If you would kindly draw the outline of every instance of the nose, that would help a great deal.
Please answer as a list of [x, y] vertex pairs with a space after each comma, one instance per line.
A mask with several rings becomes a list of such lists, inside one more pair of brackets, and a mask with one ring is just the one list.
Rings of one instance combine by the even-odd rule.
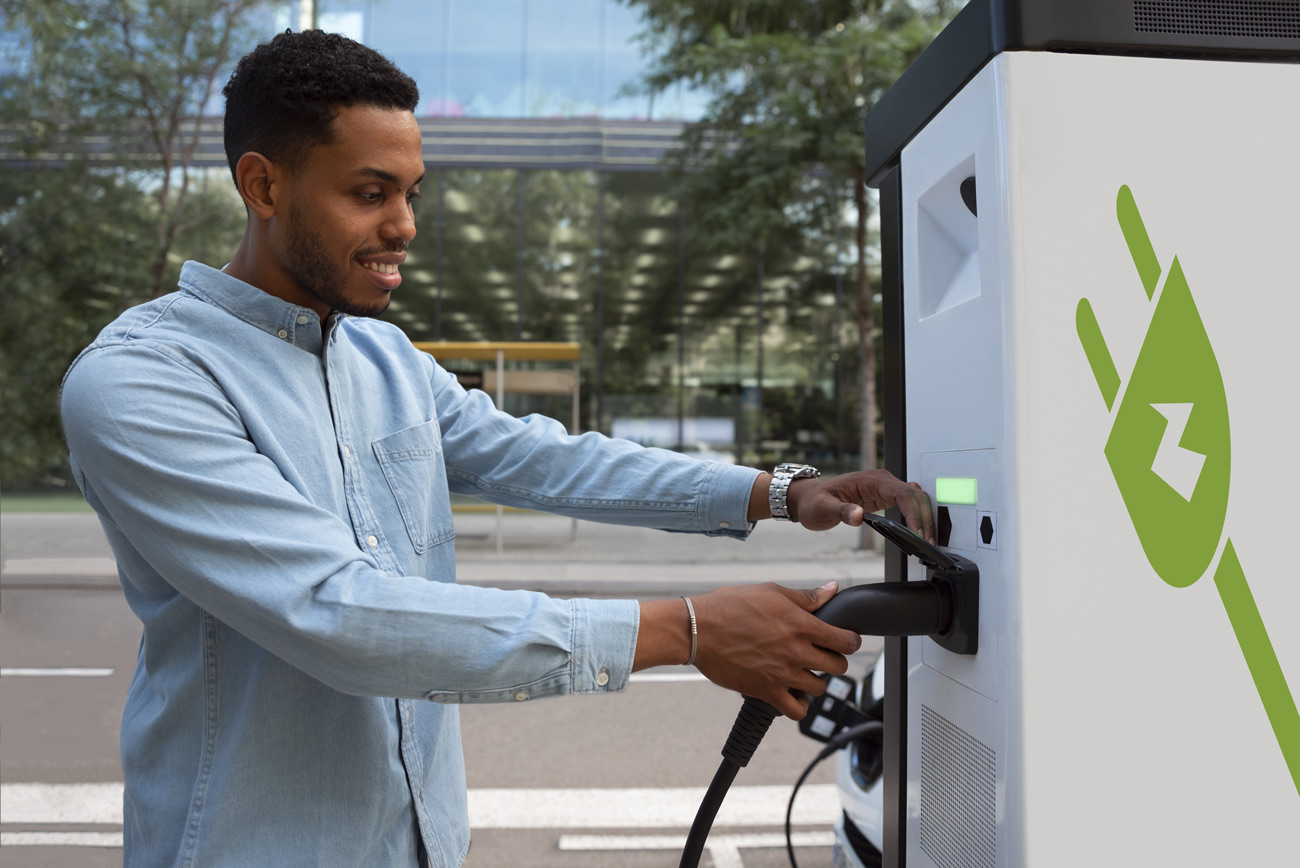
[[380, 229], [381, 238], [398, 239], [408, 243], [416, 236], [416, 229], [411, 201], [403, 199], [395, 203]]

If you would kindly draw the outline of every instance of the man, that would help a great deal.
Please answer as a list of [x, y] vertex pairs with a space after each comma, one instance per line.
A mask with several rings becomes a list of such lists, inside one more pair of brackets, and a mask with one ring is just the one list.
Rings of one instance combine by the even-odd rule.
[[385, 310], [415, 229], [411, 209], [424, 175], [414, 83], [375, 52], [341, 37], [314, 32], [280, 35], [242, 60], [226, 88], [225, 142], [232, 173], [249, 215], [246, 235], [224, 270], [186, 263], [179, 291], [124, 313], [77, 359], [65, 380], [61, 406], [77, 479], [114, 547], [127, 601], [143, 622], [143, 640], [122, 724], [126, 862], [133, 865], [455, 866], [470, 843], [456, 704], [621, 690], [634, 669], [693, 661], [713, 682], [764, 699], [796, 719], [823, 684], [810, 670], [842, 673], [861, 640], [808, 614], [834, 593], [834, 585], [806, 593], [772, 586], [727, 588], [687, 601], [569, 601], [455, 584], [449, 490], [583, 518], [742, 538], [773, 504], [812, 529], [860, 523], [862, 512], [899, 504], [913, 529], [932, 535], [926, 495], [882, 472], [770, 485], [772, 476], [588, 434], [572, 438], [550, 419], [498, 414], [482, 392], [469, 392], [391, 325], [366, 318]]

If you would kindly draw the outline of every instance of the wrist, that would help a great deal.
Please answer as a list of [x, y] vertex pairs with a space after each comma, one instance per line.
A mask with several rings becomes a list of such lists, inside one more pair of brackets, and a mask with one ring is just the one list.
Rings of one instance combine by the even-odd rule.
[[774, 470], [768, 496], [770, 516], [775, 520], [796, 521], [796, 517], [792, 508], [789, 494], [792, 485], [799, 480], [817, 478], [821, 472], [807, 464], [787, 463], [778, 464]]
[[633, 671], [667, 665], [680, 665], [689, 660], [691, 655], [691, 630], [688, 609], [681, 597], [640, 602], [640, 619], [633, 662]]
[[803, 477], [792, 480], [786, 492], [787, 500], [787, 509], [791, 523], [800, 523], [802, 514], [801, 506], [806, 499], [805, 495], [811, 494], [816, 479], [809, 477]]

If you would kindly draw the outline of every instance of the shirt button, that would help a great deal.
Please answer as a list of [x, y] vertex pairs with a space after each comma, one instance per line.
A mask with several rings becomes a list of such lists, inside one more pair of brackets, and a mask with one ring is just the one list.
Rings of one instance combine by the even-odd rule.
[[372, 548], [377, 547], [378, 541], [376, 537], [373, 534], [366, 537], [367, 542]]
[[609, 682], [610, 678], [607, 669], [602, 668], [599, 672], [596, 678], [596, 684], [601, 687], [606, 686]]
[[351, 453], [350, 449], [346, 444], [343, 447], [343, 453], [345, 458], [351, 458]]
[[513, 698], [517, 701], [524, 701], [529, 698], [527, 692], [524, 691], [520, 691], [515, 693]]
[[285, 340], [288, 336], [288, 332], [284, 329], [280, 329], [277, 333], [278, 337]]
[[308, 323], [308, 318], [305, 314], [301, 314], [297, 316], [296, 321], [299, 325]]
[[730, 528], [730, 523], [726, 521], [722, 521], [719, 523], [719, 527], [725, 529]]

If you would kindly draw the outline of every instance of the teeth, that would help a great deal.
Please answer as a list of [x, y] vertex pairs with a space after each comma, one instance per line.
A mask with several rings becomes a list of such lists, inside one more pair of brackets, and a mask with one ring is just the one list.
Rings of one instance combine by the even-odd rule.
[[366, 262], [362, 262], [363, 267], [376, 272], [384, 274], [394, 274], [398, 272], [398, 266], [378, 263]]

